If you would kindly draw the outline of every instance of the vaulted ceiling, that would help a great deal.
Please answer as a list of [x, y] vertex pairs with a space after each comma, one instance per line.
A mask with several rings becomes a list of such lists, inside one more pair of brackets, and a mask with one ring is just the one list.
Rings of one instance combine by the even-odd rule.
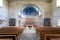
[[48, 3], [52, 1], [53, 0], [7, 0], [8, 2], [19, 1], [37, 1], [44, 2], [48, 2]]

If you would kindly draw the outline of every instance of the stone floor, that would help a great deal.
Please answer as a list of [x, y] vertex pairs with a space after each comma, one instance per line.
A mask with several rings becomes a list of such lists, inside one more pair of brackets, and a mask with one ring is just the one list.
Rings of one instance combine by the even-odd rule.
[[39, 38], [37, 34], [36, 35], [36, 30], [33, 26], [31, 29], [28, 27], [26, 27], [23, 32], [21, 39], [22, 40], [39, 40]]

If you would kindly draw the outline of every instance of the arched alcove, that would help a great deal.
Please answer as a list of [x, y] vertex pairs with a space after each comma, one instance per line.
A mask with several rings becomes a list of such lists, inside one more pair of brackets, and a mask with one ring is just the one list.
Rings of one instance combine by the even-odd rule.
[[20, 15], [24, 20], [23, 21], [21, 20], [22, 21], [21, 24], [25, 25], [25, 24], [29, 23], [28, 24], [40, 25], [41, 27], [41, 16], [42, 12], [41, 12], [40, 8], [35, 5], [31, 4], [27, 4], [29, 5], [25, 5], [22, 7], [20, 13], [21, 11], [21, 15]]
[[40, 8], [33, 4], [27, 4], [22, 7], [20, 13], [21, 11], [21, 16], [24, 17], [33, 17], [40, 16], [42, 13], [40, 9]]

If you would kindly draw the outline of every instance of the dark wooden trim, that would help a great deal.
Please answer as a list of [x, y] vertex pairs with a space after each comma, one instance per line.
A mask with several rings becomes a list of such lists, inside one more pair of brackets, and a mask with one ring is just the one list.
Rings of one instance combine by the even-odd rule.
[[45, 35], [45, 40], [50, 40], [52, 38], [60, 38], [60, 34], [47, 34], [49, 35]]
[[13, 36], [0, 36], [0, 39], [4, 39], [13, 38], [11, 39], [15, 40], [15, 37]]

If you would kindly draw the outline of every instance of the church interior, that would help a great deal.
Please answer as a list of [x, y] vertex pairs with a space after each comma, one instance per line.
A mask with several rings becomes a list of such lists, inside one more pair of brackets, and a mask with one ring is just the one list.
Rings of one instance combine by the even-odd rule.
[[0, 40], [60, 40], [60, 0], [0, 0]]

